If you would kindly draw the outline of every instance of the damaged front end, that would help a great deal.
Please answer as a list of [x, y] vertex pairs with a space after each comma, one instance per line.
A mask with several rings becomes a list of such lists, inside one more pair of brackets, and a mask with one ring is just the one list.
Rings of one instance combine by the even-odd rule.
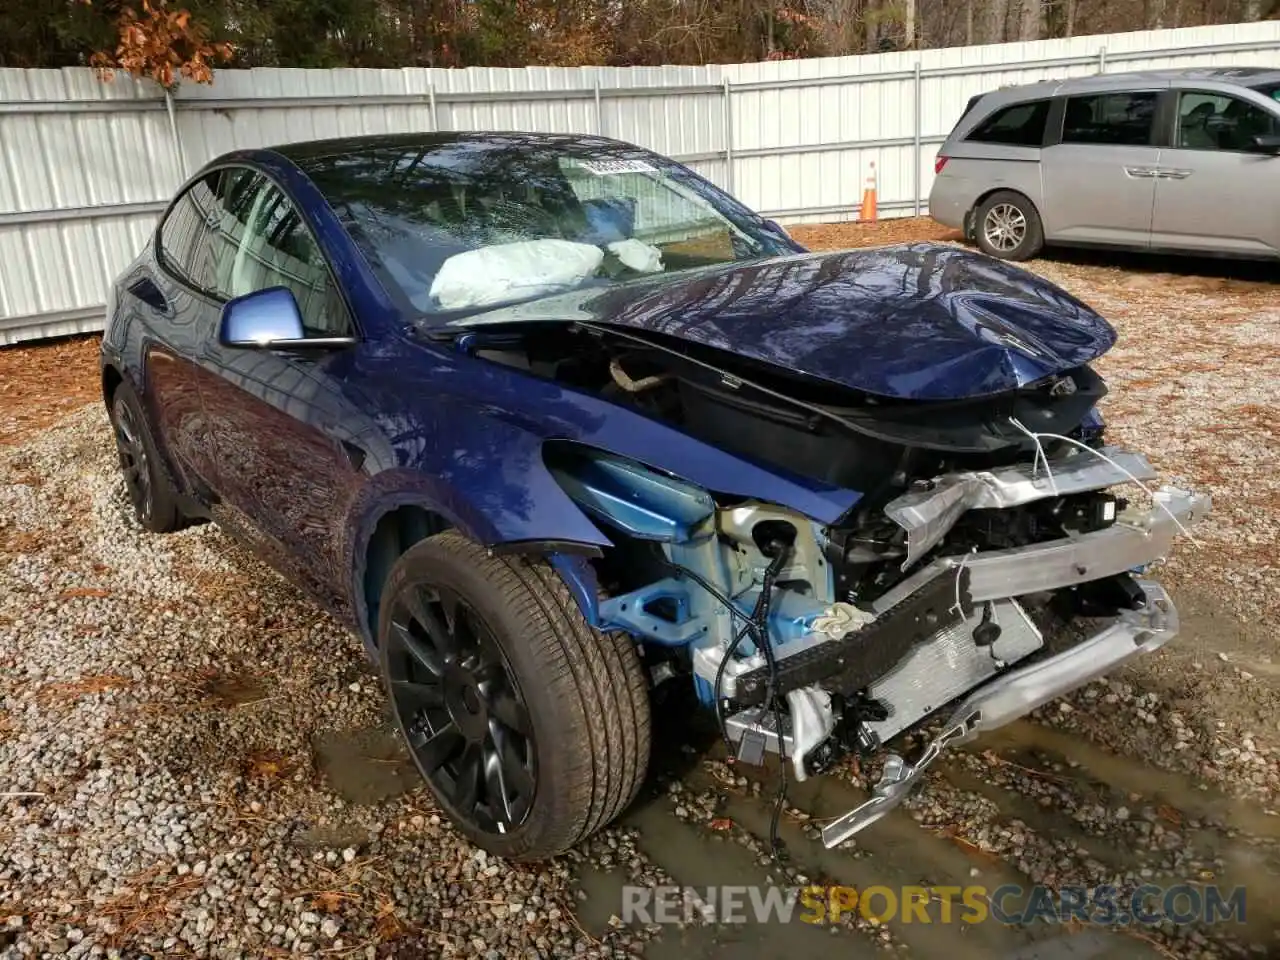
[[[599, 627], [627, 632], [642, 642], [655, 680], [690, 675], [701, 702], [716, 712], [730, 749], [743, 763], [760, 763], [772, 751], [798, 780], [823, 773], [845, 756], [883, 754], [887, 741], [931, 718], [950, 717], [914, 764], [890, 753], [872, 799], [823, 829], [824, 843], [834, 847], [897, 805], [940, 751], [994, 729], [1168, 641], [1178, 630], [1177, 613], [1166, 592], [1142, 573], [1211, 508], [1207, 497], [1169, 487], [1149, 489], [1156, 473], [1143, 455], [1108, 445], [1096, 405], [1107, 389], [1087, 363], [1114, 341], [1101, 320], [1061, 341], [1080, 344], [1076, 354], [1049, 351], [1050, 320], [1035, 326], [1042, 377], [996, 374], [1030, 369], [1001, 358], [1026, 346], [1017, 330], [973, 326], [968, 317], [964, 334], [981, 347], [982, 382], [1000, 386], [939, 397], [930, 380], [953, 370], [943, 357], [926, 370], [899, 363], [896, 383], [913, 385], [894, 397], [865, 388], [878, 382], [865, 364], [839, 383], [817, 373], [820, 359], [807, 358], [802, 370], [765, 362], [766, 349], [727, 351], [712, 341], [600, 320], [470, 329], [467, 351], [630, 409], [755, 465], [857, 494], [844, 516], [819, 522], [788, 505], [685, 481], [681, 463], [647, 463], [571, 440], [548, 440], [545, 463], [562, 488], [614, 544], [596, 564]], [[1132, 485], [1147, 502], [1131, 503], [1115, 491]], [[703, 325], [724, 329], [721, 313]]]
[[[1208, 498], [1165, 487], [1147, 509], [1125, 504], [1106, 491], [1116, 485], [1151, 478], [1153, 471], [1142, 456], [1103, 446], [1113, 465], [1081, 450], [1050, 460], [1053, 477], [1031, 464], [943, 475], [890, 501], [882, 511], [900, 531], [897, 536], [874, 542], [857, 527], [824, 528], [785, 508], [758, 502], [722, 504], [700, 489], [603, 455], [556, 469], [571, 496], [620, 535], [647, 539], [652, 580], [600, 602], [604, 629], [620, 629], [680, 655], [662, 661], [689, 667], [702, 701], [718, 711], [739, 762], [760, 763], [766, 752], [781, 753], [798, 780], [824, 772], [849, 752], [875, 754], [887, 740], [950, 706], [945, 728], [914, 764], [890, 754], [872, 800], [823, 829], [824, 843], [834, 847], [900, 802], [940, 750], [994, 729], [1168, 641], [1178, 632], [1177, 612], [1161, 586], [1134, 574], [1168, 553], [1172, 538], [1209, 512]], [[995, 520], [988, 511], [1000, 511], [1006, 527], [1027, 530], [1024, 514], [1062, 517], [1057, 533], [1012, 546], [980, 542]], [[761, 610], [765, 585], [772, 588], [765, 621], [769, 651], [743, 625]], [[902, 575], [886, 590], [876, 590], [878, 566]]]

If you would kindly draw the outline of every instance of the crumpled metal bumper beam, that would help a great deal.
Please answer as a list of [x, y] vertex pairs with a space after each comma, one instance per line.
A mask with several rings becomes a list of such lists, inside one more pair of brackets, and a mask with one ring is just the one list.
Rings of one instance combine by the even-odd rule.
[[1139, 609], [1122, 613], [1114, 624], [1066, 651], [1036, 663], [1005, 673], [971, 692], [955, 711], [940, 735], [932, 741], [914, 765], [893, 754], [887, 756], [883, 774], [870, 799], [824, 828], [821, 835], [826, 848], [834, 847], [884, 816], [901, 802], [921, 780], [930, 765], [946, 748], [972, 740], [982, 733], [1003, 726], [1051, 700], [1111, 672], [1132, 658], [1156, 650], [1177, 635], [1179, 624], [1176, 610], [1164, 589], [1155, 582], [1139, 580], [1146, 601]]
[[989, 470], [960, 472], [937, 477], [924, 489], [908, 491], [885, 505], [885, 514], [907, 533], [907, 552], [902, 567], [904, 571], [942, 540], [964, 512], [977, 508], [1010, 508], [1050, 497], [1103, 489], [1135, 480], [1146, 481], [1155, 478], [1155, 471], [1147, 459], [1140, 454], [1108, 446], [1098, 451], [1103, 457], [1075, 450], [1064, 458], [1051, 461], [1048, 470], [1039, 469], [1036, 464], [1018, 464]]
[[895, 605], [935, 578], [963, 565], [969, 574], [969, 590], [974, 602], [1021, 596], [1092, 581], [1144, 566], [1166, 555], [1180, 524], [1187, 528], [1211, 511], [1210, 497], [1166, 486], [1155, 493], [1157, 504], [1147, 511], [1130, 508], [1121, 513], [1112, 526], [1086, 534], [1025, 546], [936, 559], [875, 600], [871, 607], [878, 614]]

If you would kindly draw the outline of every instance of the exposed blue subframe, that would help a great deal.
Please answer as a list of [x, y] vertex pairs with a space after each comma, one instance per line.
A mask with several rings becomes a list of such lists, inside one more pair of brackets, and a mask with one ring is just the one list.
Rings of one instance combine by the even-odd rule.
[[[731, 619], [723, 604], [694, 579], [675, 573], [621, 595], [603, 599], [590, 598], [590, 608], [600, 629], [625, 631], [645, 642], [673, 647], [722, 642], [726, 628], [735, 635], [756, 604], [760, 592], [755, 586], [729, 597], [730, 577], [712, 527], [708, 523], [716, 504], [706, 491], [679, 479], [661, 475], [625, 459], [594, 453], [570, 467], [553, 467], [553, 474], [572, 499], [592, 517], [633, 538], [660, 543], [669, 561], [692, 570], [722, 591], [740, 616]], [[772, 643], [782, 645], [809, 632], [813, 617], [823, 604], [810, 597], [784, 592], [773, 598], [767, 625]], [[699, 698], [709, 705], [712, 701], [711, 685], [705, 679], [694, 677]], [[748, 635], [738, 647], [740, 656], [751, 656], [757, 647]], [[571, 563], [568, 558], [559, 558], [560, 565]]]

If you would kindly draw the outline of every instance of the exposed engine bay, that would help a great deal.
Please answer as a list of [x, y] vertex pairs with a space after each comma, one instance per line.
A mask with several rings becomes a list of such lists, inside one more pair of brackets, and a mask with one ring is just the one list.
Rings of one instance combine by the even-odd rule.
[[[950, 716], [941, 733], [913, 764], [890, 754], [872, 800], [823, 829], [824, 843], [837, 845], [899, 803], [941, 749], [995, 728], [1169, 640], [1177, 631], [1177, 613], [1162, 588], [1141, 573], [1211, 507], [1206, 497], [1171, 488], [1149, 490], [1156, 473], [1142, 455], [1109, 446], [1096, 407], [1107, 388], [1087, 365], [1013, 391], [954, 401], [910, 401], [875, 396], [683, 341], [583, 323], [468, 331], [461, 350], [630, 407], [725, 450], [770, 467], [863, 493], [852, 509], [835, 524], [823, 525], [780, 505], [724, 496], [620, 457], [571, 443], [547, 442], [545, 460], [561, 486], [616, 545], [594, 563], [602, 591], [600, 628], [626, 631], [644, 643], [656, 676], [690, 675], [702, 704], [715, 711], [732, 756], [757, 765], [772, 751], [797, 780], [823, 773], [849, 753], [875, 755], [892, 738], [941, 712]], [[1127, 484], [1148, 493], [1148, 505], [1135, 506], [1114, 490]]]

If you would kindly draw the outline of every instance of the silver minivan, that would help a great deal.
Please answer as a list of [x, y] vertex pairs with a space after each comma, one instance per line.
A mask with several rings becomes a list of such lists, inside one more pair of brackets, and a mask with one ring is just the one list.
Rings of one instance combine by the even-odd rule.
[[1007, 88], [973, 98], [937, 156], [928, 212], [938, 221], [961, 229], [988, 254], [1013, 261], [1032, 257], [1047, 243], [1280, 259], [1280, 70], [1242, 67], [1171, 70], [1102, 75]]

